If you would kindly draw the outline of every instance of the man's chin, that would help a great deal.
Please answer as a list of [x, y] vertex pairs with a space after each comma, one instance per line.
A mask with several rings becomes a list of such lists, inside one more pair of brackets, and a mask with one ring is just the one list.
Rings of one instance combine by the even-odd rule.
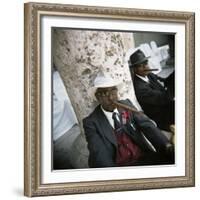
[[110, 111], [112, 112], [113, 110], [117, 108], [118, 107], [114, 104], [113, 103], [110, 107]]
[[104, 110], [111, 112], [115, 111], [113, 110], [116, 109], [116, 105], [114, 104], [110, 105], [109, 106], [105, 108], [103, 106]]

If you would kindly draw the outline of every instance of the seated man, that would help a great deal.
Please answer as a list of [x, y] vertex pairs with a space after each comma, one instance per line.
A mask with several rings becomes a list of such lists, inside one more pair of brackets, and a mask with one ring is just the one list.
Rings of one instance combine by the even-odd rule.
[[[110, 77], [101, 76], [96, 78], [94, 82], [95, 96], [99, 103], [99, 104], [90, 115], [83, 120], [83, 126], [88, 144], [89, 154], [89, 167], [109, 167], [126, 166], [145, 165], [166, 164], [170, 164], [174, 163], [174, 150], [173, 146], [154, 124], [145, 114], [136, 110], [136, 109], [128, 99], [120, 102], [126, 106], [121, 107], [117, 107], [116, 102], [118, 102], [118, 88], [120, 84], [116, 83]], [[127, 110], [127, 106], [133, 109]], [[130, 111], [135, 108], [135, 111]], [[150, 143], [146, 140], [150, 140]]]
[[[133, 81], [135, 92], [137, 99], [141, 106], [145, 114], [156, 122], [158, 127], [161, 129], [168, 131], [170, 130], [170, 125], [175, 123], [174, 122], [174, 73], [165, 79], [153, 74], [149, 68], [148, 63], [148, 59], [141, 50], [137, 50], [137, 51], [133, 53], [130, 57], [130, 65], [129, 65]], [[164, 86], [160, 83], [163, 82]]]

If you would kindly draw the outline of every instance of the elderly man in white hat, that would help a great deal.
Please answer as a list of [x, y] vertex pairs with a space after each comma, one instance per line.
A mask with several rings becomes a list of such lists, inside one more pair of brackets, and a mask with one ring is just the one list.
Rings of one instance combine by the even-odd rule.
[[[129, 107], [136, 109], [128, 99], [122, 101], [118, 101], [118, 90], [121, 85], [119, 82], [114, 81], [111, 77], [107, 77], [104, 75], [100, 75], [94, 80], [95, 96], [99, 103], [99, 104], [90, 115], [83, 120], [83, 126], [88, 144], [89, 154], [89, 159], [88, 163], [90, 167], [112, 167], [125, 166], [144, 165], [167, 164], [174, 164], [174, 150], [173, 146], [148, 117], [142, 113], [137, 111], [133, 112], [132, 109], [126, 109]], [[119, 102], [125, 106], [119, 107], [117, 106], [116, 102]]]

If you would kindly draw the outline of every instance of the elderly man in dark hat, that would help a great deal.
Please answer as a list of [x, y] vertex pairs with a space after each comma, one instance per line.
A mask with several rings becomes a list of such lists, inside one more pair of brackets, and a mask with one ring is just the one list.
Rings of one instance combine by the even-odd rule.
[[169, 131], [170, 129], [170, 125], [175, 123], [174, 122], [174, 73], [165, 79], [158, 76], [152, 73], [148, 65], [148, 59], [141, 50], [136, 50], [130, 57], [129, 65], [133, 81], [135, 92], [137, 99], [141, 106], [145, 114], [156, 122], [158, 127], [161, 129]]
[[[118, 89], [120, 89], [121, 83], [114, 81], [112, 78], [102, 75], [96, 78], [94, 82], [94, 94], [99, 103], [99, 104], [90, 115], [83, 120], [83, 126], [88, 144], [89, 154], [89, 166], [97, 168], [100, 167], [106, 167], [129, 166], [142, 165], [173, 164], [174, 162], [174, 150], [173, 146], [165, 136], [160, 131], [150, 119], [142, 112], [138, 112], [129, 99], [121, 101], [118, 100]], [[116, 103], [116, 102], [120, 102], [120, 106]]]

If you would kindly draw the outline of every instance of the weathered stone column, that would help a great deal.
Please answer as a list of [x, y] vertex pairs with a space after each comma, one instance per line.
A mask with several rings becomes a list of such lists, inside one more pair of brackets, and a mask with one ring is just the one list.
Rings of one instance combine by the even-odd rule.
[[89, 90], [92, 86], [93, 81], [99, 70], [103, 70], [104, 72], [108, 73], [113, 77], [120, 79], [124, 82], [124, 86], [123, 90], [120, 94], [120, 98], [133, 97], [134, 93], [127, 63], [124, 59], [126, 53], [129, 49], [134, 47], [133, 34], [129, 33], [100, 31], [93, 31], [61, 29], [55, 29], [53, 33], [53, 60], [55, 65], [60, 73], [71, 101], [79, 122], [81, 124], [83, 118], [87, 116], [93, 109], [95, 104], [95, 101]]

